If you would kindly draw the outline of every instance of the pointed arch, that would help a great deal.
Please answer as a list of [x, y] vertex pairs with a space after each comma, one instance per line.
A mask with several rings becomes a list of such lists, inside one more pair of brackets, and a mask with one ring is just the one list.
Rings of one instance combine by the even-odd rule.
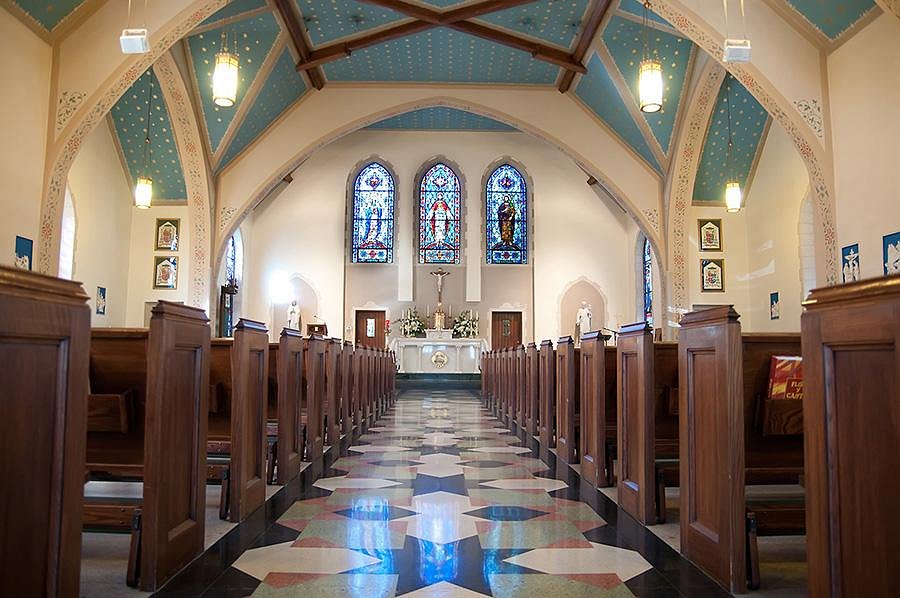
[[485, 184], [485, 260], [487, 264], [509, 264], [524, 265], [528, 263], [530, 253], [529, 248], [530, 237], [529, 228], [531, 221], [529, 185], [523, 173], [517, 166], [505, 161], [492, 169]]
[[439, 160], [430, 164], [419, 179], [418, 204], [418, 251], [420, 264], [457, 264], [461, 263], [462, 231], [462, 187], [457, 171], [445, 161]]

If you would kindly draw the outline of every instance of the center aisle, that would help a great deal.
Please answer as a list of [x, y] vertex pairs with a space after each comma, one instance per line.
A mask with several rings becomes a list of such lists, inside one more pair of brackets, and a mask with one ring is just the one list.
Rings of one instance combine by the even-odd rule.
[[393, 409], [332, 464], [331, 468], [266, 528], [265, 533], [235, 560], [202, 595], [207, 596], [359, 596], [363, 597], [420, 596], [576, 597], [581, 596], [717, 596], [726, 594], [660, 541], [627, 517], [626, 529], [617, 531], [615, 505], [586, 487], [587, 502], [581, 502], [580, 479], [566, 467], [559, 475], [484, 409], [476, 393], [466, 390], [408, 390], [401, 393]]

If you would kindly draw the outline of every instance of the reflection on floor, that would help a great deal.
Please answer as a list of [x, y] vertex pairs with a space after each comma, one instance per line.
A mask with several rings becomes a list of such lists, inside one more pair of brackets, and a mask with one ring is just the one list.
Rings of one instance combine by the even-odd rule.
[[399, 596], [567, 596], [728, 596], [680, 555], [626, 516], [619, 519], [615, 505], [587, 486], [567, 467], [541, 462], [530, 438], [527, 447], [483, 409], [475, 392], [410, 390], [402, 392], [394, 408], [332, 462], [326, 462], [322, 478], [309, 471], [276, 495], [268, 504], [224, 538], [165, 587], [159, 596], [357, 596], [368, 598]]

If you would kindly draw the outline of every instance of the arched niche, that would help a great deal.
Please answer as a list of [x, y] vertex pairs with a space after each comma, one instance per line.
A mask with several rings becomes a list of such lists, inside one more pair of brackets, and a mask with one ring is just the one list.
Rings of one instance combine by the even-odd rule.
[[608, 316], [608, 302], [598, 285], [583, 277], [581, 277], [567, 285], [559, 300], [559, 336], [575, 336], [575, 320], [577, 312], [583, 301], [588, 303], [591, 307], [592, 313], [592, 329], [597, 330], [607, 326]]

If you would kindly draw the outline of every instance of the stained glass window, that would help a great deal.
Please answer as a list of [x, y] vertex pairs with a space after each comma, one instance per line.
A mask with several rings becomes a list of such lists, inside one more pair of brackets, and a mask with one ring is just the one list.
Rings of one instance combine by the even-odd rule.
[[460, 260], [460, 184], [458, 177], [448, 165], [439, 162], [429, 169], [422, 178], [420, 187], [419, 210], [419, 263], [437, 263], [458, 264]]
[[652, 261], [651, 245], [648, 238], [644, 237], [642, 261], [643, 275], [644, 318], [647, 323], [653, 324], [653, 312], [652, 308], [653, 298]]
[[361, 263], [391, 263], [393, 259], [394, 217], [394, 197], [395, 193], [394, 180], [386, 168], [375, 161], [362, 169], [354, 182], [353, 208], [352, 262]]
[[527, 192], [525, 179], [516, 168], [508, 164], [504, 164], [496, 169], [488, 179], [486, 187], [486, 260], [488, 264], [527, 264]]

